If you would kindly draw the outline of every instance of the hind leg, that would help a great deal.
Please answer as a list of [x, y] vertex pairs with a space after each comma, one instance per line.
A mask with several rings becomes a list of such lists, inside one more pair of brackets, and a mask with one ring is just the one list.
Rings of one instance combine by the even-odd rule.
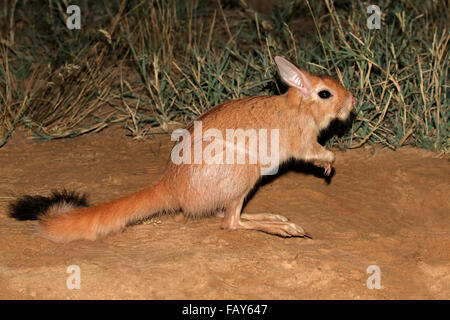
[[[223, 229], [227, 229], [234, 230], [239, 229], [256, 230], [285, 237], [299, 236], [302, 237], [308, 234], [299, 226], [291, 222], [283, 221], [262, 221], [257, 219], [264, 218], [268, 218], [267, 214], [256, 215], [256, 219], [244, 221], [241, 220], [241, 213], [244, 196], [243, 198], [235, 201], [228, 206], [224, 213], [224, 218], [222, 226]], [[246, 215], [247, 217], [254, 215]], [[272, 219], [273, 215], [271, 215]]]

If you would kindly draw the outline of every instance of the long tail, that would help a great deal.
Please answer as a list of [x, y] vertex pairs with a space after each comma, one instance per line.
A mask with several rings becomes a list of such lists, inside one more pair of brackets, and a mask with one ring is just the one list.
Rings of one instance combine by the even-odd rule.
[[86, 197], [68, 191], [54, 192], [51, 197], [31, 196], [25, 196], [10, 205], [10, 216], [20, 220], [40, 219], [39, 233], [44, 237], [57, 242], [67, 242], [79, 239], [95, 240], [99, 237], [118, 231], [129, 223], [160, 212], [173, 210], [175, 206], [168, 191], [163, 182], [159, 182], [137, 193], [109, 202], [90, 207], [87, 206]]

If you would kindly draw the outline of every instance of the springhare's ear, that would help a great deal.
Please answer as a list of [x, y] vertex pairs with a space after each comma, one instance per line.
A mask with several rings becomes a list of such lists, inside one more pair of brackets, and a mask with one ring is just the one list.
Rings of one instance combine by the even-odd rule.
[[304, 96], [308, 96], [311, 88], [311, 86], [307, 73], [302, 71], [290, 62], [284, 58], [280, 56], [275, 56], [274, 59], [278, 69], [281, 79], [287, 84], [292, 87], [298, 88]]

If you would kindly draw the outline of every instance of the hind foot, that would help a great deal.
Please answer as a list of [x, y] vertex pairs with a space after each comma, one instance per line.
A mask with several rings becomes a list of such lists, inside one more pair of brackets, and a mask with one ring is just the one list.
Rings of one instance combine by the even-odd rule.
[[243, 229], [256, 230], [284, 237], [294, 237], [292, 236], [300, 237], [309, 236], [303, 229], [303, 228], [294, 223], [290, 222], [270, 221], [239, 221], [239, 228]]
[[242, 213], [240, 217], [243, 219], [250, 221], [272, 221], [287, 222], [288, 220], [287, 218], [281, 215], [275, 214], [266, 213], [252, 214], [248, 214]]
[[229, 209], [224, 211], [224, 219], [222, 225], [223, 229], [235, 230], [239, 229], [254, 230], [260, 231], [284, 237], [300, 237], [309, 236], [302, 228], [294, 223], [287, 221], [287, 218], [279, 215], [262, 213], [260, 214], [241, 214], [241, 211], [244, 198], [243, 197], [230, 204]]

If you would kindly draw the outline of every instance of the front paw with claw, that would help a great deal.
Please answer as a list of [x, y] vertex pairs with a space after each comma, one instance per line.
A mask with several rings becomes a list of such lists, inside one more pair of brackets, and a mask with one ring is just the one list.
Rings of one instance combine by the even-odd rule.
[[324, 173], [327, 177], [328, 176], [331, 174], [332, 170], [332, 163], [328, 162], [326, 163], [317, 161], [313, 163], [316, 166], [324, 168]]

